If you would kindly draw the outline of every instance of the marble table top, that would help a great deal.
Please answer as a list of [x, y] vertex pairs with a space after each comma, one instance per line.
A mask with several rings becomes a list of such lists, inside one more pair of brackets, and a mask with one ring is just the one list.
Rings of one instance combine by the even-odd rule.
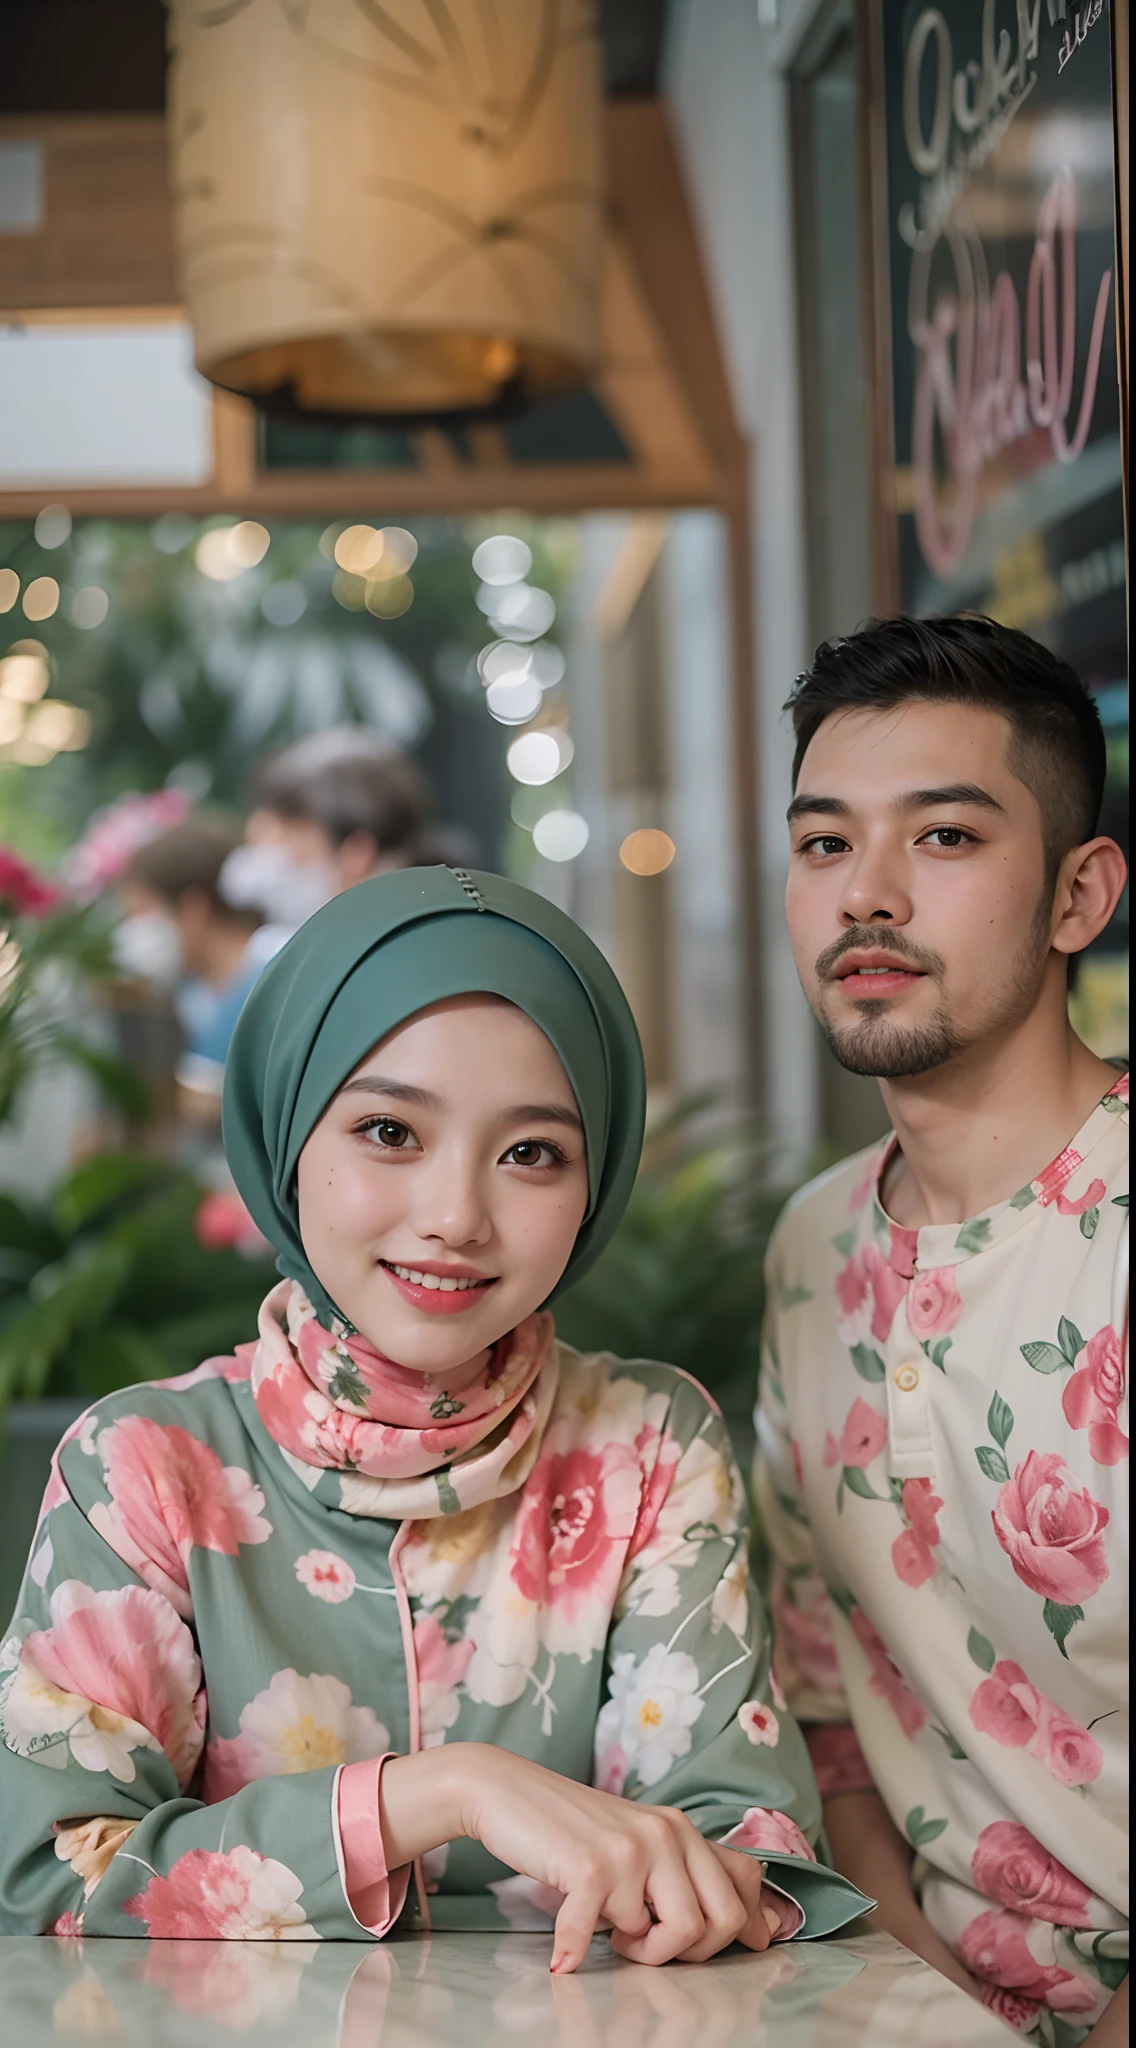
[[201, 2048], [226, 2043], [249, 2048], [498, 2048], [533, 2042], [545, 2048], [795, 2048], [1002, 2048], [1009, 2036], [999, 2021], [884, 1934], [861, 1930], [837, 1942], [793, 1944], [759, 1956], [737, 1949], [698, 1967], [645, 1968], [620, 1960], [601, 1937], [574, 1978], [551, 1980], [549, 1935], [470, 1933], [397, 1936], [371, 1947], [354, 1944], [0, 1938], [0, 2022], [5, 2048], [46, 2048], [50, 2043], [106, 2043], [108, 2048]]

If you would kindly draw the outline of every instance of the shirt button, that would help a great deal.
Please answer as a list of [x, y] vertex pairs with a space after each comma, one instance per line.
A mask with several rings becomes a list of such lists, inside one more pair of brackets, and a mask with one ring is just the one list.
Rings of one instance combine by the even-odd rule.
[[920, 1376], [918, 1369], [913, 1364], [905, 1364], [897, 1369], [894, 1376], [895, 1383], [902, 1392], [914, 1391], [919, 1384]]

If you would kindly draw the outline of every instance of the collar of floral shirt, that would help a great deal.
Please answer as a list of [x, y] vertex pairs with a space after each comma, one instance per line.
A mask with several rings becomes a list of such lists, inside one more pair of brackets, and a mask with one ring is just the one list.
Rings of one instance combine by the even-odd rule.
[[887, 1215], [881, 1200], [882, 1184], [899, 1142], [891, 1132], [871, 1161], [860, 1188], [870, 1194], [873, 1231], [881, 1251], [895, 1272], [908, 1281], [916, 1272], [957, 1265], [998, 1245], [1017, 1232], [1039, 1210], [1056, 1203], [1061, 1214], [1078, 1214], [1083, 1235], [1090, 1239], [1096, 1227], [1098, 1205], [1105, 1192], [1105, 1181], [1092, 1171], [1092, 1153], [1128, 1109], [1129, 1076], [1126, 1070], [1109, 1090], [1067, 1147], [1036, 1177], [1005, 1200], [959, 1223], [923, 1226], [919, 1231], [895, 1224]]

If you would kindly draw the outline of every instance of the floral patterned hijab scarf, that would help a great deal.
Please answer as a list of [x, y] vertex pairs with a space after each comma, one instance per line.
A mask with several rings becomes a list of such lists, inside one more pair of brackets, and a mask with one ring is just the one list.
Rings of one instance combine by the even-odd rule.
[[344, 1475], [355, 1512], [411, 1517], [455, 1511], [514, 1489], [528, 1475], [556, 1387], [551, 1317], [538, 1313], [495, 1345], [484, 1371], [458, 1395], [387, 1360], [350, 1325], [321, 1287], [304, 1253], [296, 1197], [296, 1170], [301, 1149], [335, 1093], [371, 1048], [424, 1007], [458, 994], [493, 993], [517, 1005], [546, 1034], [562, 1061], [584, 1123], [589, 1179], [589, 1206], [557, 1293], [581, 1275], [606, 1245], [627, 1204], [641, 1150], [645, 1089], [639, 1037], [621, 988], [602, 955], [572, 921], [537, 895], [499, 877], [436, 868], [403, 870], [363, 883], [334, 899], [305, 924], [260, 977], [239, 1019], [227, 1063], [224, 1110], [225, 1147], [236, 1184], [261, 1231], [278, 1247], [278, 1266], [290, 1284], [273, 1289], [262, 1308], [251, 1378], [259, 1416], [288, 1458], [304, 1468]]

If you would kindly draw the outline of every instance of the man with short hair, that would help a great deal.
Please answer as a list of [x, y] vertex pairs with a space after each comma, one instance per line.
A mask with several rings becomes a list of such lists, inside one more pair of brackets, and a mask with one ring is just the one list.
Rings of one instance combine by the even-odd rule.
[[1106, 757], [1097, 707], [1072, 670], [1023, 634], [971, 616], [875, 622], [821, 649], [790, 699], [796, 736], [787, 917], [802, 986], [835, 1055], [852, 1072], [877, 1076], [893, 1128], [888, 1139], [816, 1180], [791, 1202], [769, 1249], [767, 1349], [758, 1410], [757, 1496], [769, 1544], [779, 1677], [811, 1741], [834, 1863], [878, 1902], [883, 1926], [1046, 2048], [1127, 2039], [1126, 1562], [1127, 1076], [1089, 1051], [1068, 1022], [1067, 963], [1107, 926], [1126, 879], [1120, 847], [1097, 833]]

